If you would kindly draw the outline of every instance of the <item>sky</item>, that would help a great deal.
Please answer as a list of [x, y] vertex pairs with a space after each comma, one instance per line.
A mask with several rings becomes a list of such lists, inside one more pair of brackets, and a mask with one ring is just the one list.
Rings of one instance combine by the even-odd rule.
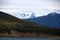
[[[24, 14], [30, 14], [31, 15], [33, 11], [33, 14], [34, 12], [36, 17], [46, 15], [49, 13], [54, 11], [59, 12], [60, 14], [60, 0], [0, 0], [0, 11], [2, 11], [15, 16], [21, 18], [23, 18], [20, 14], [26, 13]], [[25, 16], [24, 18], [26, 18]], [[56, 10], [57, 10], [58, 11], [56, 11]]]

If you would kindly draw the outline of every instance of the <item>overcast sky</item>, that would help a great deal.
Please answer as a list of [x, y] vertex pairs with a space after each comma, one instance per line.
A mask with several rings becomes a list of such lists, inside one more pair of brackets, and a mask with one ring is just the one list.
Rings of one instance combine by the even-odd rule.
[[[30, 11], [30, 12], [33, 11], [34, 13], [36, 13], [36, 16], [41, 16], [41, 15], [45, 15], [48, 14], [47, 12], [49, 12], [50, 11], [51, 12], [51, 10], [57, 10], [60, 11], [60, 0], [0, 0], [0, 11], [3, 11], [9, 13], [9, 14], [13, 14], [13, 15], [18, 16], [18, 14], [20, 14], [27, 11]], [[46, 11], [47, 9], [48, 11]], [[16, 15], [17, 14], [17, 15]]]

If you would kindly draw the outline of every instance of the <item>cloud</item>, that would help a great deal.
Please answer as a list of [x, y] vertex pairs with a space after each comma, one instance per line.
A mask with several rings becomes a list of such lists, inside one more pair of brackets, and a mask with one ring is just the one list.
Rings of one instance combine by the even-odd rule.
[[[13, 13], [13, 15], [17, 14], [20, 14], [25, 11], [33, 11], [37, 14], [35, 15], [38, 16], [44, 15], [44, 13], [42, 12], [45, 12], [46, 15], [48, 13], [44, 11], [46, 11], [46, 10], [43, 11], [43, 9], [55, 10], [60, 10], [60, 1], [58, 0], [1, 0], [0, 3], [0, 11], [3, 11], [8, 13], [11, 14]], [[42, 10], [42, 11], [41, 12], [41, 10]], [[17, 16], [18, 16], [19, 15], [17, 15]]]

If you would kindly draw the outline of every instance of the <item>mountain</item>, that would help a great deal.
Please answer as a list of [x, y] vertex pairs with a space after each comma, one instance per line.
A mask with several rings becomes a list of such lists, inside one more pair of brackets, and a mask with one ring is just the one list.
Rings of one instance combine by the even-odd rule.
[[[4, 31], [8, 30], [6, 31], [11, 30], [16, 30], [20, 31], [24, 32], [22, 31], [26, 32], [30, 30], [30, 29], [34, 29], [35, 31], [36, 28], [40, 28], [40, 25], [36, 24], [37, 23], [30, 22], [26, 20], [19, 19], [13, 16], [6, 13], [0, 11], [0, 33], [2, 29], [2, 32], [6, 32]], [[3, 29], [4, 29], [4, 30], [3, 31]]]
[[29, 29], [28, 27], [37, 27], [41, 26], [35, 23], [31, 22], [28, 22], [30, 21], [20, 19], [8, 14], [0, 11], [0, 28], [1, 26], [9, 28], [12, 27], [16, 27], [20, 29], [24, 28], [28, 28]]
[[51, 36], [49, 37], [54, 36], [60, 36], [60, 29], [53, 28], [46, 26], [44, 26], [44, 27], [33, 22], [32, 22], [25, 20], [20, 19], [6, 13], [0, 11], [0, 37], [3, 36], [3, 37], [7, 36], [8, 37], [46, 37]]
[[60, 28], [60, 14], [59, 14], [55, 12], [51, 13], [50, 12], [47, 16], [43, 16], [35, 18], [27, 19], [27, 20], [40, 24], [44, 26], [49, 26], [55, 28]]
[[24, 19], [31, 18], [35, 18], [36, 17], [34, 12], [30, 11], [25, 11], [27, 12], [23, 12], [20, 14], [18, 14], [18, 18]]

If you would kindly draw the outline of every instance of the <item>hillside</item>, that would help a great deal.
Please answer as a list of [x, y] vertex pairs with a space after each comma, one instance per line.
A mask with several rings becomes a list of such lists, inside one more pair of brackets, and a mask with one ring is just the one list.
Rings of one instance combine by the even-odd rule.
[[48, 15], [35, 18], [27, 19], [28, 20], [36, 23], [44, 26], [49, 26], [53, 28], [60, 28], [60, 14], [59, 14], [55, 12], [51, 13], [48, 14]]
[[[27, 21], [20, 19], [17, 18], [13, 16], [6, 13], [0, 11], [0, 36], [2, 36], [1, 33], [4, 33], [2, 34], [6, 33], [7, 34], [8, 32], [8, 35], [12, 34], [16, 32], [19, 34], [20, 34], [20, 32], [23, 33], [31, 32], [29, 33], [35, 32], [36, 33], [39, 29], [40, 27], [41, 26], [37, 24], [32, 22]], [[12, 33], [10, 32], [13, 31]], [[21, 34], [21, 35], [22, 35], [23, 34]], [[4, 35], [3, 34], [3, 36], [4, 36]], [[6, 36], [6, 35], [5, 34], [5, 36]]]
[[31, 27], [39, 27], [41, 25], [38, 25], [35, 23], [27, 21], [20, 19], [17, 18], [13, 16], [3, 12], [0, 12], [0, 26], [13, 27], [17, 27], [15, 26], [19, 27], [17, 26], [24, 27], [28, 27], [26, 26]]
[[30, 22], [26, 20], [19, 19], [13, 16], [6, 13], [0, 11], [0, 37], [3, 36], [7, 36], [11, 37], [9, 36], [16, 37], [44, 37], [48, 36], [46, 37], [51, 36], [60, 36], [60, 29], [50, 28], [48, 26], [44, 26], [44, 27], [33, 22]]

